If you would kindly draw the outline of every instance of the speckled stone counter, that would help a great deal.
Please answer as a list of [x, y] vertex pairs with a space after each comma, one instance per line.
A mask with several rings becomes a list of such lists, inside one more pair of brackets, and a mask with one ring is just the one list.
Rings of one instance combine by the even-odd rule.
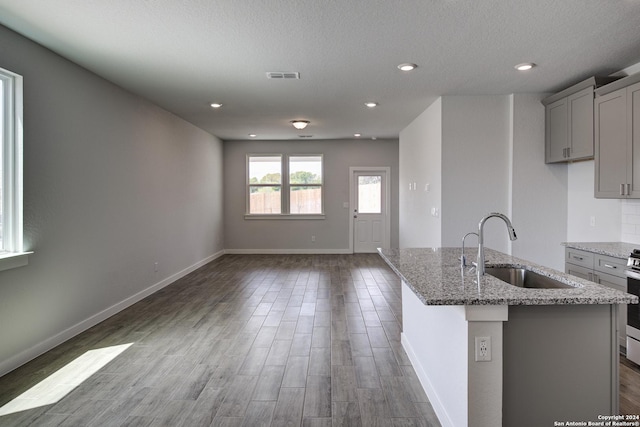
[[640, 249], [640, 244], [634, 244], [622, 242], [563, 242], [562, 245], [571, 248], [613, 257], [623, 259], [627, 259], [634, 248], [635, 249]]
[[[638, 297], [619, 291], [613, 290], [589, 281], [493, 250], [485, 249], [485, 259], [490, 265], [525, 267], [535, 272], [561, 281], [575, 287], [571, 289], [530, 289], [513, 286], [486, 274], [478, 283], [476, 274], [471, 272], [469, 268], [461, 269], [459, 260], [461, 248], [416, 248], [414, 249], [379, 249], [380, 255], [424, 304], [429, 305], [570, 305], [638, 303]], [[476, 253], [475, 249], [466, 249], [467, 260], [475, 260]]]

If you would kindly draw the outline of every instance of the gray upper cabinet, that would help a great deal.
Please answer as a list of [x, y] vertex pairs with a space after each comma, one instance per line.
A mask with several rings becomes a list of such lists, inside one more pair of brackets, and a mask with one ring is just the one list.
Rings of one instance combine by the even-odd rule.
[[545, 107], [545, 159], [546, 163], [562, 162], [567, 160], [567, 150], [569, 145], [568, 130], [569, 128], [568, 123], [569, 119], [567, 98], [563, 98]]
[[[605, 89], [596, 97], [594, 105], [595, 129], [595, 198], [640, 198], [640, 83], [635, 83], [612, 91]], [[607, 86], [619, 87], [626, 78]]]
[[545, 106], [545, 163], [552, 163], [565, 162], [590, 159], [594, 157], [594, 87], [610, 82], [615, 79], [610, 78], [592, 77], [561, 92], [544, 99], [542, 102]]
[[593, 87], [591, 86], [567, 97], [547, 105], [545, 115], [546, 123], [545, 127], [546, 163], [564, 162], [591, 158], [594, 156], [593, 133]]

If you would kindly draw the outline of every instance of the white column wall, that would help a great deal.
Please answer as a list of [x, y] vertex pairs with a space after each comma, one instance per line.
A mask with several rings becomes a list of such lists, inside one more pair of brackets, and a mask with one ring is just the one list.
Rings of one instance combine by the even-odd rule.
[[441, 212], [442, 188], [442, 102], [440, 97], [400, 133], [399, 182], [399, 233], [400, 247], [436, 247], [441, 246], [441, 215], [435, 216], [430, 213], [433, 208]]

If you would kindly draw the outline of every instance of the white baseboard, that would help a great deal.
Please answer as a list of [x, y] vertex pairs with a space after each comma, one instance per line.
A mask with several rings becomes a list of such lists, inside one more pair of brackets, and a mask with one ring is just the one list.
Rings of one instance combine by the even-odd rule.
[[348, 249], [226, 249], [224, 254], [352, 254], [352, 251]]
[[224, 249], [180, 271], [110, 307], [45, 340], [26, 350], [21, 352], [5, 361], [0, 361], [0, 377], [6, 374], [79, 334], [105, 320], [150, 295], [167, 286], [190, 273], [225, 254]]
[[401, 332], [401, 343], [408, 357], [429, 400], [440, 422], [443, 427], [455, 427], [448, 415], [429, 379], [428, 376], [405, 334]]

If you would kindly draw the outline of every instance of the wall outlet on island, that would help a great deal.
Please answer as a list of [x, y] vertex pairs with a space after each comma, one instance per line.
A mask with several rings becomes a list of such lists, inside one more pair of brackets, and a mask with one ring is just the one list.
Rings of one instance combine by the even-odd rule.
[[487, 337], [481, 337], [475, 336], [475, 361], [491, 361], [491, 337], [485, 336]]

